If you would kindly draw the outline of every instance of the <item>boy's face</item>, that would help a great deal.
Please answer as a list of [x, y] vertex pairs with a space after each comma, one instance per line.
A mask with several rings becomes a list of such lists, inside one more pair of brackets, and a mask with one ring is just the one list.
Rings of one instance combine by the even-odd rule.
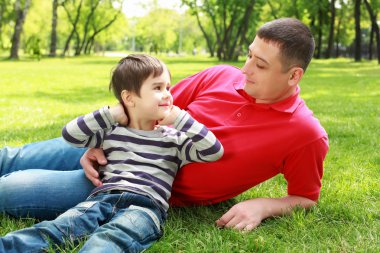
[[173, 99], [171, 94], [169, 90], [170, 86], [170, 79], [168, 71], [164, 70], [160, 76], [155, 77], [151, 76], [144, 81], [141, 87], [140, 92], [140, 96], [135, 96], [135, 103], [137, 114], [139, 118], [143, 118], [147, 120], [160, 120], [166, 117], [170, 113], [173, 103]]
[[285, 99], [293, 94], [295, 87], [289, 84], [290, 77], [292, 76], [294, 70], [292, 68], [284, 72], [280, 57], [280, 50], [278, 46], [273, 43], [267, 42], [258, 37], [257, 36], [249, 47], [248, 56], [245, 64], [242, 68], [242, 71], [246, 78], [245, 83], [244, 90], [259, 103], [274, 103]]

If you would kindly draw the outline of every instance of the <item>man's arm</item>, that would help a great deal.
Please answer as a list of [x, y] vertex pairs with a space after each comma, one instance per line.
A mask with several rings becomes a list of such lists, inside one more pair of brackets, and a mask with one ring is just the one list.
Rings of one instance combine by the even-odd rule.
[[249, 231], [255, 228], [260, 225], [261, 221], [267, 218], [272, 217], [287, 215], [291, 213], [294, 208], [298, 206], [304, 208], [309, 208], [317, 204], [315, 202], [307, 198], [296, 196], [287, 196], [280, 198], [260, 198], [252, 199], [245, 201], [239, 203], [235, 205], [219, 219], [216, 221], [216, 225], [222, 228], [224, 227], [236, 229], [238, 230]]
[[261, 221], [270, 217], [281, 216], [290, 214], [294, 208], [298, 207], [305, 208], [309, 208], [317, 204], [316, 202], [319, 197], [323, 172], [323, 162], [328, 150], [328, 142], [327, 137], [323, 137], [289, 154], [285, 160], [285, 164], [282, 171], [288, 184], [288, 196], [280, 198], [257, 198], [244, 201], [235, 205], [218, 220], [216, 222], [217, 227], [225, 227], [249, 231], [260, 225]]

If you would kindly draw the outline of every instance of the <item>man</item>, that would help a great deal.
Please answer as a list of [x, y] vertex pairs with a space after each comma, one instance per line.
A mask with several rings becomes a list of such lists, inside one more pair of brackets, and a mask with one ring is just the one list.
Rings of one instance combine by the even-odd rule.
[[[185, 167], [180, 171], [174, 184], [172, 202], [175, 205], [206, 204], [219, 202], [231, 198], [279, 173], [283, 173], [288, 183], [288, 196], [280, 198], [260, 198], [248, 200], [237, 204], [216, 222], [217, 226], [233, 228], [240, 230], [251, 230], [259, 225], [264, 218], [288, 214], [296, 206], [308, 208], [316, 204], [319, 196], [323, 171], [323, 161], [328, 149], [327, 134], [300, 98], [298, 85], [313, 55], [314, 49], [314, 41], [311, 33], [305, 25], [294, 19], [280, 19], [268, 23], [261, 27], [249, 49], [246, 63], [241, 70], [228, 66], [217, 66], [199, 73], [180, 82], [172, 88], [175, 104], [184, 109], [210, 128], [225, 146], [225, 155], [220, 161], [208, 164], [193, 164]], [[100, 150], [91, 150], [81, 161], [89, 179], [96, 185], [99, 183], [97, 173], [91, 164], [94, 158], [106, 162]]]
[[[319, 197], [323, 172], [323, 162], [328, 150], [327, 134], [299, 96], [299, 84], [313, 55], [314, 49], [314, 40], [309, 29], [298, 20], [286, 18], [266, 23], [258, 30], [256, 38], [249, 47], [247, 61], [241, 70], [230, 66], [218, 66], [208, 69], [183, 80], [171, 89], [174, 99], [174, 104], [187, 111], [196, 119], [207, 126], [223, 144], [225, 151], [223, 158], [216, 162], [201, 165], [193, 164], [184, 166], [179, 172], [174, 183], [171, 201], [173, 205], [211, 204], [229, 199], [280, 173], [284, 175], [287, 182], [288, 195], [281, 198], [259, 198], [247, 200], [237, 204], [216, 221], [217, 226], [249, 231], [258, 226], [264, 218], [288, 214], [297, 206], [308, 208], [316, 204]], [[23, 205], [23, 212], [32, 210], [26, 208], [25, 200], [33, 208], [35, 199], [26, 197], [8, 189], [13, 185], [10, 181], [21, 178], [23, 171], [12, 174], [0, 182], [0, 192], [7, 192], [6, 197], [0, 196], [0, 209], [14, 215], [24, 215], [19, 211]], [[107, 163], [101, 151], [93, 149], [86, 152], [81, 161], [87, 176], [94, 185], [100, 185], [95, 165]], [[77, 175], [66, 188], [75, 187], [76, 191], [70, 191], [71, 196], [77, 200], [83, 197], [91, 188], [81, 176]], [[16, 207], [12, 198], [22, 198], [24, 202]], [[28, 178], [36, 184], [36, 173], [29, 173]], [[52, 206], [49, 201], [38, 206]], [[45, 159], [57, 160], [51, 154]], [[40, 172], [51, 178], [51, 172]], [[76, 180], [83, 188], [75, 185]], [[75, 167], [72, 160], [69, 167]], [[59, 199], [67, 200], [62, 195]], [[57, 191], [57, 186], [53, 190]]]

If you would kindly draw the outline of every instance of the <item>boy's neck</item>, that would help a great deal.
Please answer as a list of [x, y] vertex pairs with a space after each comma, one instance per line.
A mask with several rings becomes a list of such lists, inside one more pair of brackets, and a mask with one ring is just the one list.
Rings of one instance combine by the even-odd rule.
[[153, 121], [139, 120], [131, 118], [129, 123], [128, 126], [130, 128], [147, 131], [151, 131], [154, 130], [156, 125], [156, 121]]

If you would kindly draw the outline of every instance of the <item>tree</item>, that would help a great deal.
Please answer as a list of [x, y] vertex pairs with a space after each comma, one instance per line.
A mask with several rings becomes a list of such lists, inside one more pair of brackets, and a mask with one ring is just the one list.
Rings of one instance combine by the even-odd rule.
[[[237, 60], [239, 55], [242, 51], [242, 47], [247, 41], [246, 37], [249, 27], [254, 21], [253, 11], [255, 6], [260, 7], [263, 3], [258, 0], [244, 0], [240, 1], [226, 0], [205, 0], [201, 1], [193, 0], [182, 0], [183, 4], [187, 5], [191, 10], [193, 15], [197, 16], [197, 22], [205, 37], [209, 50], [212, 52], [215, 45], [218, 59], [223, 60]], [[212, 31], [206, 31], [205, 27], [202, 22], [203, 17], [206, 19], [212, 24]], [[216, 45], [212, 42], [216, 40]]]
[[360, 10], [361, 0], [355, 0], [355, 9], [354, 13], [355, 19], [355, 60], [356, 62], [361, 61], [361, 32], [360, 19], [361, 15]]
[[[119, 10], [115, 13], [113, 15], [109, 20], [105, 19], [106, 21], [105, 23], [99, 22], [104, 19], [104, 16], [99, 15], [98, 17], [97, 15], [97, 20], [93, 17], [91, 22], [92, 26], [92, 34], [88, 36], [89, 37], [84, 36], [83, 41], [83, 45], [85, 45], [84, 50], [85, 55], [90, 53], [95, 41], [95, 37], [101, 33], [103, 31], [109, 28], [117, 19], [121, 12], [121, 4]], [[79, 50], [82, 50], [83, 46], [82, 48]]]
[[0, 0], [0, 48], [3, 49], [4, 47], [2, 33], [3, 35], [3, 25], [6, 21], [7, 22], [6, 14], [8, 14], [7, 7], [8, 7], [6, 1], [4, 0]]
[[326, 53], [326, 58], [328, 59], [332, 55], [334, 43], [334, 34], [336, 10], [335, 5], [335, 0], [330, 0], [330, 14], [331, 12], [330, 21], [330, 26], [328, 40], [328, 47]]
[[66, 0], [63, 4], [63, 5], [69, 20], [72, 25], [72, 29], [69, 35], [66, 40], [64, 49], [62, 53], [62, 56], [65, 56], [69, 48], [71, 40], [75, 33], [76, 35], [77, 33], [77, 27], [80, 15], [83, 2], [83, 0], [80, 0], [78, 6], [75, 6], [75, 0], [71, 2], [73, 2], [74, 8], [76, 11], [76, 15], [74, 19], [71, 15], [71, 10], [69, 10], [67, 6], [68, 4]]
[[14, 7], [16, 18], [15, 24], [14, 31], [11, 42], [12, 44], [10, 56], [11, 59], [17, 59], [19, 58], [18, 53], [20, 42], [20, 38], [24, 23], [27, 14], [29, 9], [31, 0], [25, 0], [24, 4], [21, 3], [21, 0], [16, 0]]
[[[136, 29], [136, 38], [138, 43], [143, 49], [152, 53], [164, 52], [168, 52], [172, 50], [177, 51], [175, 47], [178, 37], [176, 32], [179, 26], [180, 18], [179, 14], [173, 10], [161, 8], [158, 7], [151, 10], [146, 16], [142, 17], [137, 20]], [[169, 18], [163, 18], [161, 17], [171, 17]]]
[[[368, 0], [364, 0], [364, 2], [368, 11], [371, 21], [371, 37], [369, 45], [369, 58], [371, 61], [372, 57], [372, 47], [373, 39], [373, 35], [374, 33], [376, 37], [377, 47], [377, 55], [379, 65], [380, 63], [380, 36], [379, 27], [377, 21], [377, 14], [371, 6]], [[375, 2], [377, 1], [372, 1]]]
[[[120, 2], [114, 1], [101, 1], [101, 8], [95, 8], [93, 13], [90, 18], [91, 28], [91, 33], [88, 33], [88, 37], [86, 34], [83, 37], [83, 41], [82, 45], [85, 45], [79, 50], [83, 49], [85, 54], [89, 54], [93, 47], [95, 42], [95, 38], [102, 32], [108, 29], [112, 25], [114, 24], [121, 14], [123, 4], [124, 0], [118, 1]], [[97, 12], [94, 11], [97, 10]]]
[[52, 5], [52, 21], [51, 32], [50, 49], [49, 56], [54, 57], [56, 56], [57, 38], [57, 28], [58, 16], [57, 11], [59, 3], [59, 0], [53, 0]]
[[[73, 38], [75, 39], [75, 55], [77, 56], [83, 53], [89, 54], [95, 42], [96, 35], [97, 36], [111, 26], [121, 14], [122, 5], [124, 0], [115, 1], [117, 0], [81, 0], [77, 5], [75, 0], [65, 1], [63, 6], [72, 27], [71, 31], [66, 40], [65, 47], [62, 55], [66, 54], [70, 46], [70, 43]], [[75, 17], [71, 14], [75, 11]]]

